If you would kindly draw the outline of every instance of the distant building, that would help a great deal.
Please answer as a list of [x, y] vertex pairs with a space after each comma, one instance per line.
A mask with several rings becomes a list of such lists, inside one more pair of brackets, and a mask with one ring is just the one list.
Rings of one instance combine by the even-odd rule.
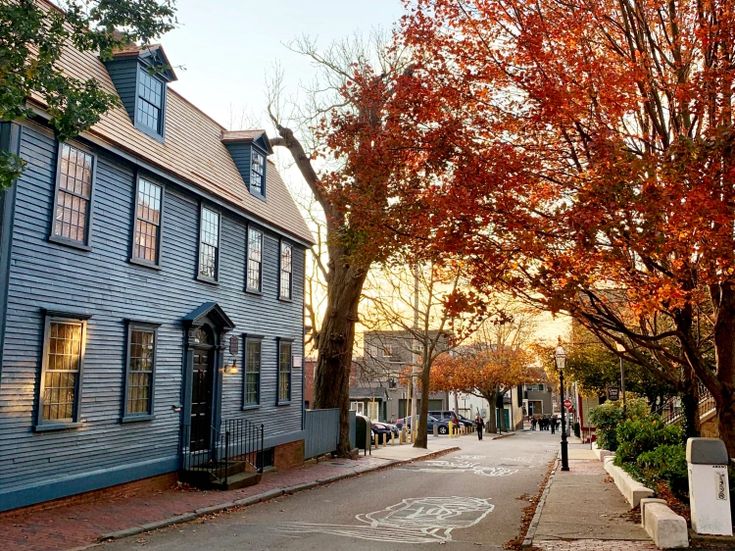
[[[350, 408], [375, 419], [390, 421], [403, 417], [410, 413], [408, 384], [401, 384], [402, 378], [415, 363], [414, 353], [416, 342], [408, 331], [369, 331], [364, 334], [363, 358], [356, 358], [350, 381]], [[449, 408], [447, 393], [441, 392], [429, 394], [429, 410], [445, 410]], [[417, 412], [422, 397], [418, 391]], [[443, 344], [444, 349], [448, 348], [448, 344]], [[448, 337], [443, 342], [448, 342]]]

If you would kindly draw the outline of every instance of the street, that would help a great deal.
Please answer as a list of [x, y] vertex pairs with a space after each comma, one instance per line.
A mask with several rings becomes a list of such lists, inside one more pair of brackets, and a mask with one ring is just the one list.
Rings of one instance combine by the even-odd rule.
[[535, 494], [548, 465], [558, 451], [558, 436], [545, 432], [520, 432], [508, 438], [478, 441], [473, 437], [456, 438], [461, 450], [438, 458], [371, 473], [220, 515], [102, 545], [105, 551], [144, 548], [148, 550], [184, 550], [205, 548], [221, 550], [323, 549], [395, 549], [398, 545], [420, 544], [427, 549], [449, 544], [452, 549], [502, 549], [502, 544], [518, 535], [523, 508], [529, 503], [520, 496]]

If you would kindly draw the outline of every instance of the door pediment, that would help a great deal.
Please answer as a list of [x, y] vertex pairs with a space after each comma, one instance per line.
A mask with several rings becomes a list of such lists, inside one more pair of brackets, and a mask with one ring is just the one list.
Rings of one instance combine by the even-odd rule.
[[235, 328], [234, 322], [229, 318], [221, 307], [215, 302], [206, 302], [197, 308], [183, 318], [184, 325], [188, 327], [196, 327], [208, 322], [219, 332], [228, 332]]

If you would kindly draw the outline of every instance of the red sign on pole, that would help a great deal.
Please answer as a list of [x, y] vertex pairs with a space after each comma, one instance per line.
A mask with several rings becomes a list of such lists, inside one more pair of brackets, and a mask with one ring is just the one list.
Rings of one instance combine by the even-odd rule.
[[565, 399], [563, 403], [564, 407], [570, 412], [572, 411], [572, 404], [571, 400], [567, 399]]

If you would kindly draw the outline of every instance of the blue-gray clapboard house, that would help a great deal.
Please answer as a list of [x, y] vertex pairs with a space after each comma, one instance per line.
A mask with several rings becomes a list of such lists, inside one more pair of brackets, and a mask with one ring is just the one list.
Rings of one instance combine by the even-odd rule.
[[[121, 104], [78, 138], [60, 144], [48, 127], [42, 101], [29, 98], [37, 117], [0, 126], [0, 148], [20, 154], [27, 164], [21, 177], [0, 199], [0, 511], [105, 487], [182, 471], [194, 459], [222, 454], [222, 426], [234, 426], [231, 444], [258, 448], [262, 424], [262, 448], [250, 466], [289, 466], [303, 459], [303, 408], [302, 389], [304, 257], [313, 237], [268, 156], [272, 153], [265, 131], [228, 131], [168, 87], [176, 78], [161, 47], [121, 49], [108, 63], [69, 48], [64, 54], [60, 68], [76, 77], [97, 79], [107, 91], [118, 94]], [[243, 425], [257, 430], [242, 436]]]

